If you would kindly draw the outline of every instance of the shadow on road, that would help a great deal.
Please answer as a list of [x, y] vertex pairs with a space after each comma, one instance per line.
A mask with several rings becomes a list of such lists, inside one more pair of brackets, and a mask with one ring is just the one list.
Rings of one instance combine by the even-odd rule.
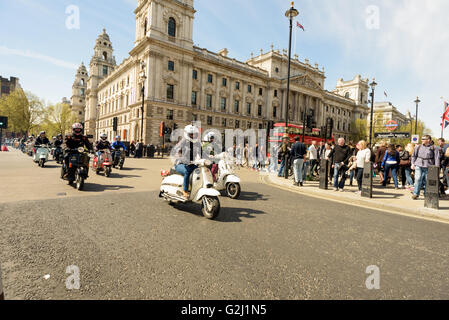
[[242, 191], [239, 198], [235, 200], [248, 201], [265, 201], [269, 199], [264, 196], [264, 195], [254, 192], [252, 192]]
[[145, 171], [148, 169], [142, 168], [137, 168], [127, 167], [123, 167], [121, 171], [136, 171], [140, 170]]
[[115, 185], [106, 185], [89, 183], [85, 183], [83, 190], [85, 192], [99, 192], [115, 190], [128, 189], [133, 189], [135, 188], [131, 186]]
[[119, 171], [115, 173], [111, 173], [110, 177], [109, 178], [119, 179], [128, 178], [141, 178], [142, 176], [135, 175], [131, 175], [127, 174], [125, 175], [118, 173], [121, 171]]

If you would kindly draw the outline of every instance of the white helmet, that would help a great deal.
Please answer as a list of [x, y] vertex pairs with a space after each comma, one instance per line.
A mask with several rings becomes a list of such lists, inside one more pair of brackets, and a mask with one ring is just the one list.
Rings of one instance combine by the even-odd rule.
[[213, 132], [210, 132], [204, 136], [203, 141], [207, 142], [211, 142], [211, 139], [215, 139], [215, 136]]
[[104, 133], [100, 135], [100, 137], [102, 140], [106, 140], [108, 136], [106, 135], [108, 134]]
[[192, 125], [187, 125], [184, 129], [184, 138], [191, 142], [195, 142], [199, 141], [199, 129], [196, 127]]

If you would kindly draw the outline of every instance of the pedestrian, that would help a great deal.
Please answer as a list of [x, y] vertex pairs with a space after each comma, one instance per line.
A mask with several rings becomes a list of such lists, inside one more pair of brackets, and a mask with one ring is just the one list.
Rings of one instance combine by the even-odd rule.
[[400, 161], [399, 165], [400, 169], [401, 180], [402, 184], [402, 188], [407, 189], [411, 189], [409, 188], [413, 185], [413, 181], [411, 177], [411, 158], [412, 150], [410, 153], [410, 148], [413, 148], [412, 144], [408, 144], [404, 150], [401, 145], [397, 145], [397, 150], [399, 153]]
[[426, 188], [425, 183], [427, 176], [429, 166], [435, 166], [440, 167], [440, 161], [439, 152], [431, 143], [431, 135], [426, 135], [422, 137], [422, 144], [415, 147], [414, 151], [412, 156], [411, 165], [412, 170], [415, 170], [415, 183], [412, 198], [414, 200], [418, 199], [422, 188], [424, 189], [424, 193], [426, 192]]
[[285, 173], [284, 170], [286, 166], [286, 159], [288, 162], [288, 156], [290, 151], [288, 147], [288, 137], [284, 137], [283, 140], [283, 142], [279, 150], [278, 155], [278, 159], [280, 159], [281, 160], [280, 167], [278, 174], [279, 177], [283, 177]]
[[310, 171], [311, 169], [310, 175], [313, 177], [315, 177], [315, 173], [318, 174], [318, 172], [316, 171], [318, 167], [318, 152], [316, 146], [316, 141], [312, 141], [312, 142], [309, 148], [308, 147], [309, 159]]
[[370, 163], [371, 157], [371, 151], [367, 146], [367, 145], [366, 141], [362, 140], [361, 139], [356, 146], [358, 150], [356, 157], [357, 168], [356, 171], [356, 177], [358, 188], [357, 194], [361, 194], [363, 177], [364, 167], [366, 163]]
[[390, 170], [391, 170], [394, 183], [395, 187], [395, 189], [399, 189], [397, 175], [398, 166], [400, 162], [400, 158], [399, 153], [396, 149], [396, 147], [393, 143], [388, 146], [388, 150], [385, 153], [381, 166], [384, 170], [384, 179], [382, 185], [384, 187], [386, 187], [387, 181], [386, 177], [388, 177]]
[[[352, 156], [355, 160], [358, 152], [358, 148], [354, 146], [352, 141], [350, 141], [349, 146], [351, 150], [351, 158]], [[350, 186], [353, 186], [353, 180], [356, 174], [356, 170], [351, 170], [349, 176], [350, 182]]]
[[132, 141], [130, 145], [130, 157], [132, 156], [136, 156], [135, 155], [136, 148], [135, 141]]
[[376, 167], [377, 167], [380, 178], [380, 183], [383, 184], [384, 179], [388, 178], [386, 177], [384, 177], [384, 173], [382, 167], [382, 162], [385, 155], [386, 149], [386, 144], [383, 140], [379, 143], [379, 147], [377, 148], [375, 162]]
[[296, 137], [295, 138], [295, 142], [292, 147], [290, 152], [291, 158], [293, 162], [294, 178], [294, 185], [297, 186], [303, 186], [303, 180], [304, 182], [303, 173], [304, 157], [306, 154], [306, 149], [305, 145], [301, 142], [300, 141], [300, 137], [298, 136]]
[[[345, 138], [338, 138], [338, 144], [335, 146], [330, 155], [333, 158], [332, 163], [332, 167], [334, 170], [333, 179], [334, 177], [334, 186], [333, 190], [343, 192], [345, 184], [346, 178], [346, 166], [351, 155], [350, 153], [350, 149], [345, 143]], [[341, 178], [339, 182], [339, 176], [341, 172]]]

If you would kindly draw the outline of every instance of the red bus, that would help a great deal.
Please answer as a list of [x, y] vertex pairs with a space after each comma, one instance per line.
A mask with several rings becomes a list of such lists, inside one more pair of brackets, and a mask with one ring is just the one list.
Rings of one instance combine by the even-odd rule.
[[[315, 140], [317, 144], [322, 141], [331, 143], [335, 141], [333, 134], [331, 139], [324, 140], [321, 135], [321, 130], [317, 128], [313, 128], [311, 133], [307, 133], [304, 137], [304, 143], [309, 146]], [[274, 129], [270, 133], [269, 142], [277, 142], [281, 143], [283, 137], [285, 133], [285, 122], [280, 123], [274, 123]], [[288, 128], [287, 133], [289, 137], [289, 142], [293, 143], [295, 142], [295, 138], [299, 136], [302, 143], [303, 127], [304, 126], [300, 125], [288, 124]]]

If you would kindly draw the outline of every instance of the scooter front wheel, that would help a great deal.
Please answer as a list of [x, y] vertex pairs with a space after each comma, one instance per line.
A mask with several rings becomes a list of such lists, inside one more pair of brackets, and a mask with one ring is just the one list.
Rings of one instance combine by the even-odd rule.
[[111, 173], [111, 167], [106, 167], [105, 169], [105, 173], [106, 177], [109, 177]]
[[220, 209], [220, 203], [218, 197], [203, 196], [202, 201], [202, 211], [204, 216], [208, 219], [214, 219], [218, 216]]
[[226, 186], [226, 192], [229, 198], [233, 199], [237, 199], [240, 195], [241, 191], [241, 188], [239, 183], [228, 183]]
[[79, 192], [80, 191], [83, 189], [84, 185], [84, 179], [79, 173], [78, 171], [76, 174], [76, 188]]

